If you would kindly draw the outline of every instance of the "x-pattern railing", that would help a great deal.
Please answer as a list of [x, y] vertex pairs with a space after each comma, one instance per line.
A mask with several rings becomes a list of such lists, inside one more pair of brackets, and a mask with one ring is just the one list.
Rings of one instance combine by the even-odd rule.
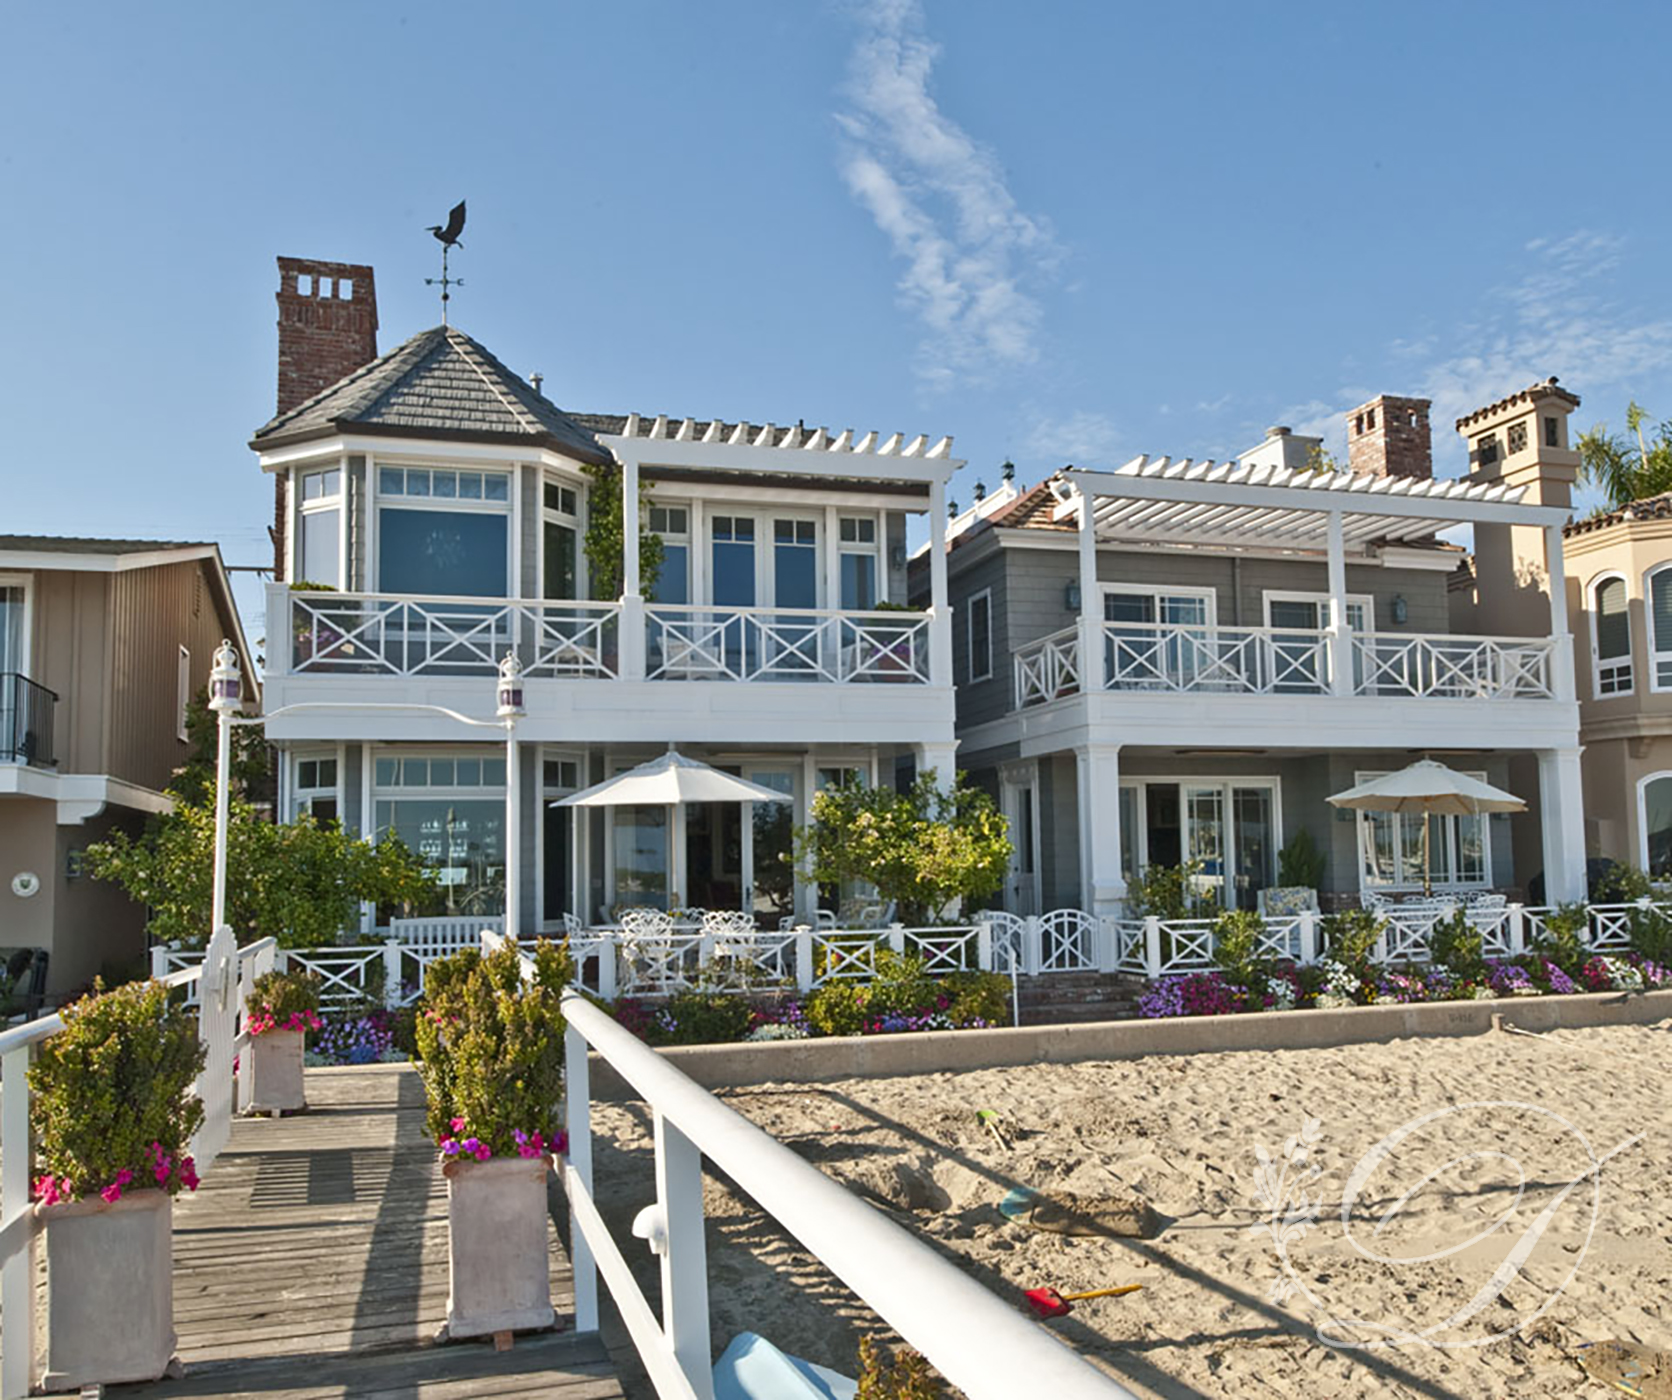
[[1161, 925], [1161, 970], [1163, 974], [1208, 968], [1214, 965], [1213, 953], [1216, 941], [1213, 920], [1195, 919], [1191, 920], [1162, 920]]
[[1095, 969], [1097, 965], [1096, 935], [1099, 925], [1095, 917], [1078, 910], [1060, 909], [1046, 914], [1040, 919], [1041, 931], [1040, 971], [1082, 971]]
[[1451, 698], [1549, 698], [1553, 695], [1551, 666], [1554, 644], [1552, 639], [1475, 637], [1440, 634], [1391, 634], [1365, 633], [1354, 638], [1359, 664], [1355, 688], [1359, 694]]
[[1118, 622], [1103, 626], [1108, 689], [1153, 689], [1192, 692], [1265, 694], [1319, 693], [1325, 688], [1328, 674], [1327, 639], [1325, 633], [1290, 629], [1227, 627], [1205, 624], [1150, 624]]
[[839, 612], [830, 610], [729, 608], [699, 605], [656, 605], [647, 610], [647, 679], [657, 680], [805, 681], [899, 683], [927, 683], [929, 619], [923, 614], [904, 620], [896, 614]]
[[[316, 975], [320, 981], [322, 1007], [331, 1008], [360, 1004], [373, 999], [377, 987], [371, 969], [385, 966], [385, 945], [341, 947], [305, 950], [280, 950], [279, 963], [288, 968], [300, 968]], [[410, 955], [418, 956], [415, 950], [404, 950]], [[425, 966], [432, 958], [420, 960]]]
[[931, 975], [942, 975], [975, 969], [978, 965], [978, 936], [976, 928], [938, 930], [905, 930], [903, 941], [908, 949], [922, 957], [925, 971]]
[[1015, 701], [1018, 708], [1047, 703], [1080, 691], [1078, 628], [1069, 627], [1027, 644], [1017, 650], [1014, 657]]

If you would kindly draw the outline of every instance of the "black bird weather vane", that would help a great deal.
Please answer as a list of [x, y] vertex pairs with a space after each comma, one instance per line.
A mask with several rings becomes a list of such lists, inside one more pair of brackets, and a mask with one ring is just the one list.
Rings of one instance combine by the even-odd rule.
[[426, 286], [440, 285], [441, 289], [443, 324], [448, 324], [449, 287], [465, 285], [463, 279], [450, 279], [448, 268], [448, 260], [451, 249], [456, 246], [462, 248], [460, 240], [466, 217], [466, 203], [462, 199], [450, 212], [445, 226], [440, 225], [430, 226], [428, 230], [442, 245], [442, 273], [440, 278], [424, 278]]

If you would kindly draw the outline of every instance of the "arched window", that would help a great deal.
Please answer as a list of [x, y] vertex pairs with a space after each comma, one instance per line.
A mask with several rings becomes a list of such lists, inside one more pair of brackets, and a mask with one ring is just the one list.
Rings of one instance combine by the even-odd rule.
[[1651, 653], [1651, 688], [1657, 691], [1672, 690], [1672, 566], [1663, 566], [1647, 576], [1645, 589]]
[[1640, 853], [1643, 869], [1657, 880], [1672, 877], [1672, 773], [1664, 772], [1650, 775], [1641, 780], [1638, 787], [1638, 804], [1640, 828]]
[[1593, 694], [1598, 698], [1628, 693], [1633, 689], [1633, 675], [1627, 585], [1622, 575], [1600, 577], [1592, 586], [1591, 605], [1593, 656]]

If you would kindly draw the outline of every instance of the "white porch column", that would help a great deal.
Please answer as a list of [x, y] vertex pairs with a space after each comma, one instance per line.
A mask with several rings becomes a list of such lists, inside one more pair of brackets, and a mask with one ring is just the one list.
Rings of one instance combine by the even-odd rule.
[[1352, 696], [1354, 675], [1352, 631], [1348, 623], [1343, 516], [1339, 509], [1328, 512], [1327, 568], [1330, 600], [1329, 635], [1331, 693], [1338, 696]]
[[1076, 747], [1083, 910], [1100, 918], [1118, 915], [1127, 893], [1121, 867], [1120, 774], [1119, 745], [1094, 744]]
[[1103, 690], [1107, 682], [1101, 637], [1102, 609], [1098, 588], [1095, 525], [1095, 500], [1082, 484], [1080, 488], [1080, 504], [1078, 546], [1079, 579], [1081, 602], [1078, 624], [1079, 677], [1082, 695]]
[[1538, 750], [1543, 855], [1546, 899], [1550, 904], [1583, 901], [1587, 895], [1585, 836], [1582, 800], [1581, 747]]
[[936, 776], [935, 785], [939, 792], [948, 793], [953, 791], [956, 780], [956, 743], [919, 743], [915, 748], [918, 777], [933, 769]]
[[635, 456], [622, 458], [622, 587], [619, 644], [621, 679], [635, 680], [644, 679], [646, 667], [646, 650], [644, 600], [641, 593], [640, 553], [639, 465]]
[[1576, 697], [1574, 646], [1570, 631], [1564, 557], [1563, 525], [1545, 526], [1545, 549], [1550, 605], [1550, 633], [1553, 640], [1553, 651], [1551, 675], [1552, 691], [1557, 700], [1574, 701]]
[[949, 688], [953, 683], [951, 616], [948, 598], [946, 547], [946, 487], [942, 480], [930, 482], [929, 526], [930, 530], [930, 649], [929, 656], [931, 685]]

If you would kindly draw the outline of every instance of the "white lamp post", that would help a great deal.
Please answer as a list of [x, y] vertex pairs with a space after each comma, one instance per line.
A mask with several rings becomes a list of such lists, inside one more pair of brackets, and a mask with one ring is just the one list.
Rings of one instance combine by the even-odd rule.
[[241, 675], [237, 653], [230, 640], [224, 640], [215, 652], [209, 683], [209, 707], [217, 716], [217, 767], [211, 933], [225, 922], [229, 802], [230, 739], [233, 716], [241, 707]]
[[518, 919], [520, 868], [520, 836], [516, 723], [525, 713], [521, 663], [513, 652], [507, 652], [500, 662], [497, 692], [497, 713], [506, 730], [506, 802], [504, 875], [505, 879], [505, 931], [507, 937], [516, 937], [518, 929]]

